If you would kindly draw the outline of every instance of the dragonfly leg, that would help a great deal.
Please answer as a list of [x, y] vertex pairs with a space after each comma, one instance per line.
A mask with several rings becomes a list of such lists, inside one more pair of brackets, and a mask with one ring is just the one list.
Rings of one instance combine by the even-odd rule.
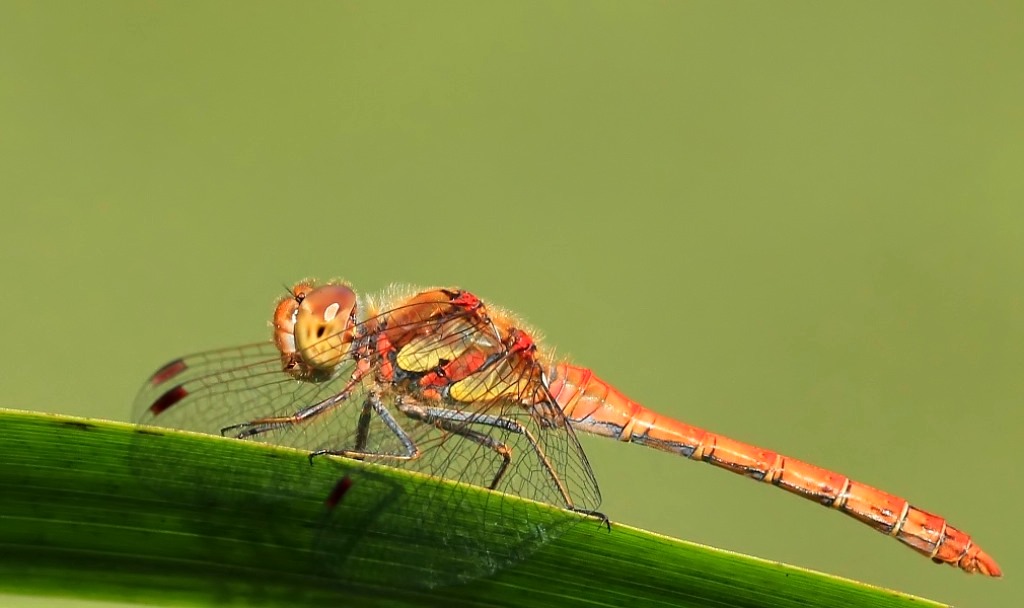
[[607, 527], [608, 532], [611, 532], [611, 524], [610, 519], [604, 513], [599, 511], [582, 509], [573, 507], [568, 509], [581, 515], [594, 518], [598, 520], [599, 525]]
[[277, 429], [303, 423], [332, 410], [347, 400], [349, 395], [355, 387], [363, 378], [363, 374], [357, 372], [352, 377], [342, 391], [317, 403], [304, 407], [289, 416], [276, 416], [259, 418], [248, 422], [232, 425], [221, 429], [222, 436], [231, 436], [237, 439], [245, 439]]
[[369, 430], [373, 409], [373, 405], [369, 396], [363, 403], [359, 418], [357, 422], [355, 450], [360, 451], [365, 450], [366, 444], [368, 440]]
[[[356, 445], [354, 449], [323, 449], [312, 452], [309, 456], [310, 464], [317, 456], [333, 455], [356, 459], [373, 458], [385, 458], [404, 461], [417, 459], [422, 454], [414, 441], [400, 425], [375, 392], [371, 392], [364, 402], [363, 409], [360, 415], [357, 430]], [[366, 450], [366, 445], [371, 417], [370, 412], [374, 412], [402, 444], [403, 453], [397, 454], [382, 453]]]
[[[507, 458], [511, 460], [511, 450], [488, 435], [467, 429], [468, 425], [482, 425], [504, 430], [521, 435], [526, 439], [540, 460], [547, 474], [558, 490], [568, 510], [579, 511], [575, 507], [567, 489], [543, 450], [541, 445], [531, 431], [515, 420], [504, 417], [436, 407], [426, 407], [406, 402], [398, 404], [400, 411], [413, 418], [459, 434], [493, 449], [495, 444], [502, 446], [508, 451]], [[495, 489], [510, 462], [506, 461], [499, 470], [499, 474], [492, 483], [491, 489]]]
[[222, 436], [231, 436], [238, 439], [244, 439], [265, 433], [276, 429], [299, 424], [323, 414], [331, 410], [343, 402], [347, 396], [346, 391], [312, 405], [303, 408], [288, 416], [266, 417], [222, 428], [221, 432]]
[[513, 450], [505, 444], [484, 433], [470, 429], [464, 422], [457, 422], [431, 414], [428, 410], [438, 408], [428, 408], [407, 402], [400, 402], [398, 406], [402, 412], [411, 418], [425, 423], [434, 425], [438, 428], [458, 435], [492, 450], [503, 459], [488, 489], [494, 490], [504, 476], [511, 461]]

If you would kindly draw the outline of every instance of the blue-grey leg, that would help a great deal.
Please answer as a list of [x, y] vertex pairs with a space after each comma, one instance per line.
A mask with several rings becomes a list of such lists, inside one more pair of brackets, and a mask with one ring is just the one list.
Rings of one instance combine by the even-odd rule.
[[508, 468], [512, 455], [509, 447], [486, 434], [467, 428], [468, 425], [484, 425], [523, 435], [537, 455], [549, 477], [557, 488], [567, 509], [576, 510], [563, 482], [551, 464], [542, 447], [529, 429], [518, 422], [504, 417], [422, 405], [405, 401], [398, 404], [399, 410], [410, 417], [457, 434], [494, 450], [504, 459], [489, 489], [495, 489]]

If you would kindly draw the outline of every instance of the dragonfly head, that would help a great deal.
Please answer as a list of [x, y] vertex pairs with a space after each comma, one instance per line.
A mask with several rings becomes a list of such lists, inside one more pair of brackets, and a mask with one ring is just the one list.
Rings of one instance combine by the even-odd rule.
[[319, 375], [329, 372], [343, 361], [349, 352], [355, 325], [357, 298], [353, 290], [345, 284], [328, 284], [317, 287], [307, 281], [294, 286], [289, 295], [278, 303], [274, 318], [274, 329], [275, 343], [285, 360], [287, 369], [302, 376]]

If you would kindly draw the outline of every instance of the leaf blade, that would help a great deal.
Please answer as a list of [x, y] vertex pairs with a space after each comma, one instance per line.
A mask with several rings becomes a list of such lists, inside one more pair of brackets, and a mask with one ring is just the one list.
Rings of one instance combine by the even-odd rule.
[[[331, 522], [340, 531], [331, 549], [347, 550], [369, 541], [382, 549], [363, 557], [368, 565], [413, 574], [421, 558], [440, 548], [428, 546], [409, 547], [403, 531], [395, 528], [395, 539], [366, 539], [360, 536], [375, 513], [373, 497], [397, 487], [411, 497], [436, 480], [350, 461], [311, 467], [303, 453], [188, 433], [144, 431], [125, 424], [0, 409], [0, 591], [172, 604], [433, 606], [441, 601], [454, 606], [620, 605], [624, 603], [691, 607], [732, 606], [941, 606], [930, 601], [807, 570], [685, 542], [616, 524], [611, 533], [586, 518], [518, 564], [464, 584], [427, 589], [370, 583], [373, 575], [351, 579], [317, 571], [318, 560], [330, 559], [332, 554], [310, 550], [325, 521], [322, 498], [337, 479], [350, 474], [360, 492], [342, 500], [346, 515]], [[154, 493], [140, 474], [137, 446], [153, 444], [162, 463], [160, 484], [175, 501]], [[263, 471], [276, 483], [295, 475], [294, 495], [261, 498], [260, 481], [221, 475], [241, 468]], [[465, 494], [475, 509], [502, 508], [490, 492], [474, 489]], [[402, 513], [386, 522], [400, 527]]]

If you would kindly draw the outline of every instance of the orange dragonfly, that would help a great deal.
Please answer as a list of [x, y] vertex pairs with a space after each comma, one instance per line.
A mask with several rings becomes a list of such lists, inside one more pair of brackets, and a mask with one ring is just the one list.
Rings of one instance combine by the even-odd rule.
[[[401, 291], [360, 299], [346, 283], [303, 281], [279, 301], [273, 317], [273, 342], [208, 352], [173, 360], [151, 376], [136, 401], [136, 419], [143, 424], [186, 429], [289, 446], [310, 451], [312, 455], [335, 455], [386, 464], [520, 496], [577, 513], [599, 516], [600, 492], [575, 430], [635, 443], [711, 464], [773, 485], [836, 510], [898, 540], [937, 563], [946, 563], [969, 573], [1000, 577], [1000, 567], [965, 533], [903, 499], [825, 469], [680, 422], [641, 406], [587, 369], [555, 360], [535, 343], [525, 325], [508, 312], [487, 305], [468, 291], [452, 288]], [[546, 529], [525, 522], [512, 543], [537, 545], [557, 533], [557, 525]], [[492, 569], [523, 555], [522, 547], [509, 545], [507, 560], [495, 560]], [[542, 511], [507, 514], [524, 522]], [[480, 554], [494, 555], [491, 548], [483, 547]]]

